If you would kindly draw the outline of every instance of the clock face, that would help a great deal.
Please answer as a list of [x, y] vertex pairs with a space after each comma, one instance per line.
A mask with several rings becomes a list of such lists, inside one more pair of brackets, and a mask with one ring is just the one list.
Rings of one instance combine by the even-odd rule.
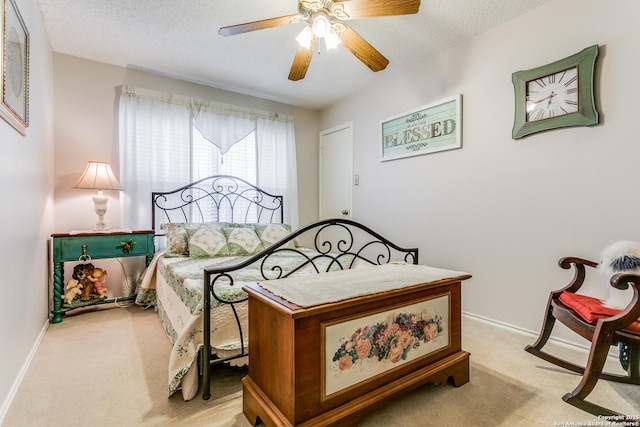
[[526, 122], [532, 122], [578, 112], [578, 70], [576, 66], [556, 73], [551, 74], [526, 82]]

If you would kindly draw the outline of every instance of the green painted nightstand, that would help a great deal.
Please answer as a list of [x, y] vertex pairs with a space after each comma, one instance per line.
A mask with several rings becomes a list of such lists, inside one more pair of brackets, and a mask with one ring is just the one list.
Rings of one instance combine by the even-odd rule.
[[[68, 311], [85, 306], [110, 303], [110, 302], [135, 299], [135, 295], [126, 297], [100, 299], [84, 302], [80, 304], [63, 305], [64, 285], [64, 261], [84, 262], [97, 259], [118, 258], [140, 256], [146, 256], [146, 266], [150, 264], [154, 254], [154, 230], [137, 230], [132, 232], [120, 231], [106, 232], [66, 233], [52, 234], [53, 291], [53, 313], [52, 323], [62, 322], [62, 315]], [[121, 242], [130, 243], [130, 248], [122, 247]]]

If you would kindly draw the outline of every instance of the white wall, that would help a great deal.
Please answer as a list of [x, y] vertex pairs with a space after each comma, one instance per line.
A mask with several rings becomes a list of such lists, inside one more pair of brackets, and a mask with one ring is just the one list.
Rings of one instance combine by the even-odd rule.
[[[464, 311], [538, 332], [549, 291], [565, 285], [573, 275], [555, 264], [561, 256], [572, 255], [597, 260], [605, 245], [618, 239], [640, 240], [640, 227], [636, 226], [640, 202], [635, 190], [640, 152], [636, 127], [639, 109], [634, 84], [640, 72], [640, 59], [638, 55], [640, 2], [627, 0], [606, 3], [599, 0], [556, 0], [413, 68], [400, 70], [391, 66], [377, 85], [323, 111], [322, 130], [350, 120], [354, 125], [355, 173], [360, 175], [360, 185], [354, 188], [354, 217], [406, 246], [419, 246], [421, 263], [467, 271], [474, 277], [463, 285], [463, 307]], [[513, 72], [554, 62], [595, 44], [601, 45], [596, 71], [596, 96], [601, 119], [599, 126], [554, 130], [518, 140], [511, 139], [514, 111]], [[463, 96], [463, 149], [380, 163], [380, 120], [439, 100], [460, 92]], [[589, 292], [608, 292], [593, 285]], [[421, 13], [428, 13], [428, 2], [423, 3]], [[562, 331], [559, 337], [574, 338]]]
[[0, 313], [0, 341], [3, 345], [0, 367], [0, 423], [5, 415], [8, 403], [37, 340], [47, 323], [48, 291], [47, 240], [53, 229], [53, 165], [51, 161], [53, 150], [52, 55], [36, 0], [17, 0], [17, 4], [30, 35], [30, 68], [29, 91], [30, 121], [26, 137], [22, 136], [0, 118], [0, 144], [2, 148], [0, 159], [0, 181], [3, 185], [0, 207], [0, 268], [2, 272], [2, 309]]

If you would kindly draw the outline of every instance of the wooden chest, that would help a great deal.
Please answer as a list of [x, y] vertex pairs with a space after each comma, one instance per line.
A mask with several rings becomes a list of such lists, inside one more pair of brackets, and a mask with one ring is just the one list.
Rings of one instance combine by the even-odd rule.
[[[260, 418], [266, 426], [355, 426], [363, 416], [380, 405], [428, 382], [443, 384], [451, 377], [454, 385], [459, 386], [469, 381], [469, 354], [461, 349], [461, 281], [472, 277], [464, 272], [453, 276], [415, 284], [408, 282], [397, 288], [352, 297], [338, 301], [303, 307], [278, 296], [257, 284], [244, 287], [249, 295], [249, 339], [250, 359], [248, 375], [243, 379], [243, 413], [254, 426]], [[354, 271], [348, 270], [335, 273], [322, 274], [309, 278], [311, 289], [320, 289], [326, 280], [341, 283]], [[378, 266], [367, 269], [372, 271], [361, 279], [373, 283], [378, 279]], [[424, 266], [401, 266], [413, 271]]]

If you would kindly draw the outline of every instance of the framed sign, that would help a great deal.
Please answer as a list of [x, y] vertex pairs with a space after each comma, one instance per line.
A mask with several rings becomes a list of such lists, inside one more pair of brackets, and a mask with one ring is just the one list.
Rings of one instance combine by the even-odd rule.
[[462, 94], [452, 97], [430, 105], [423, 106], [415, 110], [391, 117], [381, 122], [381, 160], [383, 161], [461, 148], [462, 144], [462, 110], [461, 106]]
[[0, 57], [2, 76], [0, 80], [0, 92], [1, 96], [0, 109], [0, 116], [24, 136], [29, 122], [29, 97], [28, 93], [29, 85], [29, 34], [14, 0], [1, 0], [2, 4], [0, 19], [0, 28], [2, 37], [0, 45]]

